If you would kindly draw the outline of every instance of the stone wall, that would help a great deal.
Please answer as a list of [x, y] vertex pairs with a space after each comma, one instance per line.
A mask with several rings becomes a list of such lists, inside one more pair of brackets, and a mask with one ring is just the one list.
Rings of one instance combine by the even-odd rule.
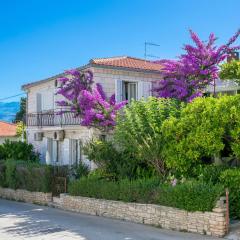
[[77, 197], [61, 194], [58, 206], [63, 209], [72, 211], [113, 218], [151, 225], [167, 229], [197, 233], [221, 237], [225, 235], [227, 230], [226, 217], [226, 205], [223, 197], [217, 203], [216, 207], [210, 212], [190, 212], [170, 207], [150, 204], [126, 203], [118, 201], [113, 201], [82, 197]]
[[8, 188], [1, 188], [0, 186], [0, 197], [3, 198], [17, 201], [21, 201], [31, 203], [35, 203], [43, 205], [48, 205], [52, 200], [52, 193], [35, 192], [31, 192], [26, 190], [19, 189], [15, 190]]

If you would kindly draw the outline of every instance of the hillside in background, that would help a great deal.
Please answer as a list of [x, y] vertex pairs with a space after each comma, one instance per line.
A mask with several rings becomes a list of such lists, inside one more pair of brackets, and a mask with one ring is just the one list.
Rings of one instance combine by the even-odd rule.
[[20, 103], [18, 102], [0, 102], [0, 120], [10, 122], [15, 118], [15, 114], [19, 111]]

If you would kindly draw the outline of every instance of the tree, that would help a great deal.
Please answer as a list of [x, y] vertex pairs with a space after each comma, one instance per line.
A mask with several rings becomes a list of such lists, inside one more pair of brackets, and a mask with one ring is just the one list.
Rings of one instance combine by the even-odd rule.
[[26, 132], [26, 128], [25, 124], [21, 121], [18, 121], [17, 124], [17, 131], [16, 129], [17, 133], [18, 138], [19, 137], [21, 137], [22, 140], [25, 141], [26, 141], [27, 137]]
[[20, 109], [16, 114], [14, 121], [14, 122], [18, 122], [20, 121], [24, 122], [24, 117], [26, 113], [26, 97], [22, 97], [20, 100]]
[[238, 60], [233, 60], [233, 61], [225, 63], [220, 66], [221, 70], [219, 75], [221, 79], [232, 80], [233, 80], [238, 84], [240, 84], [240, 61]]
[[164, 175], [166, 172], [165, 157], [162, 153], [165, 145], [165, 140], [162, 134], [162, 126], [163, 122], [171, 116], [177, 117], [181, 108], [178, 101], [171, 99], [165, 99], [161, 98], [149, 97], [147, 101], [143, 100], [133, 102], [123, 110], [124, 115], [119, 115], [117, 120], [117, 124], [115, 129], [114, 136], [115, 141], [118, 147], [132, 155], [135, 160], [136, 161], [145, 163], [155, 169], [155, 171], [161, 175]]
[[220, 164], [239, 161], [240, 157], [240, 116], [238, 112], [238, 107], [240, 104], [240, 95], [236, 95], [232, 96], [223, 96], [219, 98], [208, 97], [204, 98], [198, 98], [185, 106], [182, 110], [179, 118], [171, 117], [163, 123], [162, 130], [165, 141], [164, 155], [166, 156], [166, 165], [171, 169], [175, 169], [181, 172], [190, 172], [192, 168], [198, 164], [214, 162], [216, 164]]
[[63, 96], [64, 100], [57, 102], [58, 106], [66, 108], [60, 111], [59, 115], [69, 110], [74, 113], [76, 117], [82, 117], [81, 125], [89, 127], [95, 127], [101, 130], [108, 131], [112, 129], [115, 125], [116, 114], [127, 102], [125, 101], [117, 103], [115, 100], [115, 93], [109, 99], [104, 92], [101, 85], [97, 83], [95, 87], [96, 88], [92, 88], [93, 82], [94, 84], [92, 71], [81, 72], [77, 70], [66, 71], [66, 76], [58, 79], [60, 86], [57, 93]]
[[162, 65], [162, 71], [163, 80], [156, 82], [156, 87], [154, 88], [154, 92], [158, 97], [173, 98], [188, 102], [192, 101], [196, 97], [201, 96], [207, 85], [214, 84], [214, 82], [219, 76], [219, 70], [218, 65], [227, 57], [230, 52], [240, 49], [240, 46], [231, 47], [240, 34], [240, 30], [224, 45], [219, 47], [215, 46], [216, 38], [212, 32], [209, 37], [208, 41], [202, 41], [194, 32], [190, 30], [191, 39], [192, 39], [195, 45], [185, 45], [183, 49], [185, 53], [181, 55], [177, 60], [167, 60], [155, 61]]

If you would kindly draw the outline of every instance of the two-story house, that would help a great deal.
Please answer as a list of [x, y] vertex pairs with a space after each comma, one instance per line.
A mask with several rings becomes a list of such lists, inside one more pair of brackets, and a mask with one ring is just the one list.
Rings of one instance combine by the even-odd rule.
[[[27, 84], [22, 87], [27, 92], [27, 114], [26, 118], [27, 124], [27, 139], [29, 143], [33, 144], [36, 150], [40, 153], [42, 162], [54, 165], [68, 165], [75, 164], [81, 161], [91, 165], [83, 154], [82, 149], [83, 143], [98, 133], [93, 129], [81, 126], [79, 118], [75, 118], [71, 112], [67, 112], [62, 115], [55, 114], [58, 110], [55, 102], [61, 99], [61, 96], [56, 95], [57, 83], [56, 79], [64, 74], [60, 74], [40, 81]], [[161, 79], [161, 69], [160, 65], [141, 59], [124, 56], [122, 57], [102, 58], [90, 60], [88, 64], [78, 69], [81, 70], [90, 70], [93, 72], [94, 82], [102, 84], [104, 90], [108, 97], [114, 93], [117, 101], [135, 99], [146, 98], [151, 95], [152, 82]]]

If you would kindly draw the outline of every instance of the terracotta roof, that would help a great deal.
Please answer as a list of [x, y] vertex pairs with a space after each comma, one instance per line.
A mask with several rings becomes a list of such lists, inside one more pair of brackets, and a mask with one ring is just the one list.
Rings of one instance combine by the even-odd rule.
[[160, 65], [149, 61], [145, 61], [144, 59], [137, 58], [126, 56], [121, 56], [119, 57], [103, 58], [99, 58], [93, 59], [89, 62], [92, 64], [104, 66], [117, 67], [119, 67], [133, 69], [151, 71], [161, 71], [161, 67]]
[[17, 126], [14, 124], [9, 123], [1, 121], [0, 122], [0, 137], [12, 137], [16, 136], [16, 132]]
[[[143, 59], [126, 56], [118, 56], [120, 57], [99, 58], [95, 58], [91, 60], [90, 60], [88, 64], [78, 68], [76, 69], [82, 70], [86, 69], [90, 67], [99, 66], [104, 67], [123, 68], [128, 69], [134, 71], [138, 71], [161, 72], [161, 67], [160, 65], [150, 61], [146, 61]], [[53, 76], [49, 78], [29, 83], [22, 86], [22, 89], [25, 90], [30, 87], [46, 82], [53, 80], [64, 75], [64, 73], [60, 73], [60, 74]]]

